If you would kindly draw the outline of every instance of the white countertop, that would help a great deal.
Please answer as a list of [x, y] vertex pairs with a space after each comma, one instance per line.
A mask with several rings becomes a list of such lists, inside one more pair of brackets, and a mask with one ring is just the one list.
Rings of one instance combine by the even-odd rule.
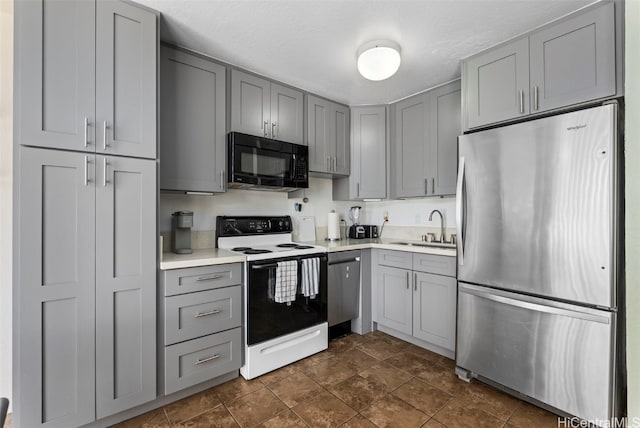
[[242, 262], [246, 260], [245, 256], [236, 254], [229, 251], [215, 248], [209, 249], [194, 249], [192, 254], [177, 254], [170, 252], [163, 252], [160, 264], [160, 270], [166, 270], [193, 267], [231, 263]]
[[[408, 245], [393, 244], [397, 242], [420, 243], [420, 241], [413, 241], [388, 238], [390, 239], [346, 239], [338, 241], [325, 241], [305, 242], [307, 243], [325, 247], [330, 252], [335, 252], [362, 249], [371, 249], [371, 248], [392, 250], [416, 253], [430, 254], [455, 257], [456, 255], [456, 250], [452, 248], [423, 247]], [[160, 269], [165, 270], [222, 264], [241, 262], [246, 262], [245, 256], [236, 254], [222, 249], [197, 249], [191, 254], [176, 254], [169, 252], [163, 252], [160, 264]]]

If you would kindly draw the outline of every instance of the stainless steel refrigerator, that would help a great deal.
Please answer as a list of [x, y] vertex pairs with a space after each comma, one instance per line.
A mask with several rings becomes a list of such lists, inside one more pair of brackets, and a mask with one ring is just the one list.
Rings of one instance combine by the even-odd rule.
[[619, 323], [623, 293], [620, 283], [620, 234], [621, 220], [618, 154], [618, 106], [610, 104], [461, 136], [459, 140], [459, 165], [457, 189], [458, 291], [456, 370], [460, 376], [478, 377], [525, 395], [564, 413], [593, 421], [602, 421], [619, 415], [624, 389], [618, 359], [622, 360]]

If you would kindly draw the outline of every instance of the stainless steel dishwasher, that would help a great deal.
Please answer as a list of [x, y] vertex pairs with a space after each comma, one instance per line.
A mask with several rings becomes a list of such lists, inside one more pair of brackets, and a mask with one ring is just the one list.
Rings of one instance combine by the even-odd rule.
[[360, 258], [361, 254], [360, 250], [349, 250], [351, 251], [335, 252], [329, 253], [328, 258], [328, 322], [330, 327], [347, 322], [359, 316], [360, 271]]

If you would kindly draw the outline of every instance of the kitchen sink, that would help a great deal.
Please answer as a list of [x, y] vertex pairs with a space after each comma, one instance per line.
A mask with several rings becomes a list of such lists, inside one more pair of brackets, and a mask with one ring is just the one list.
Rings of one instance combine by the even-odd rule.
[[424, 242], [420, 243], [414, 242], [392, 242], [389, 244], [398, 245], [403, 245], [421, 247], [444, 248], [452, 248], [452, 249], [456, 248], [456, 244], [447, 243], [431, 242]]

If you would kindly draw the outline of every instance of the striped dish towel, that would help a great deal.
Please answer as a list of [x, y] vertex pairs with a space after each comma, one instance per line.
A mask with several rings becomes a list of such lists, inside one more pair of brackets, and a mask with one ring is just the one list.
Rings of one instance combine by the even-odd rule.
[[302, 265], [301, 275], [302, 277], [302, 294], [306, 297], [315, 298], [319, 291], [319, 281], [320, 259], [316, 257], [316, 258], [301, 259]]
[[280, 303], [288, 303], [296, 300], [298, 262], [294, 260], [292, 261], [283, 261], [277, 262], [275, 290], [275, 302]]

